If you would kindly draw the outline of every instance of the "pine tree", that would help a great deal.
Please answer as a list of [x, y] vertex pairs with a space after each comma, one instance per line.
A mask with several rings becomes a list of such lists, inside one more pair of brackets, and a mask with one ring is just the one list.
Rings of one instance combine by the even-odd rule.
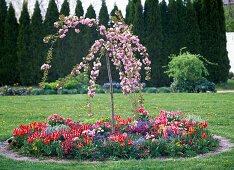
[[135, 8], [137, 0], [130, 0], [129, 13], [128, 22], [129, 26], [131, 23], [132, 25], [134, 21], [136, 8]]
[[226, 82], [228, 80], [228, 76], [230, 67], [230, 62], [228, 57], [228, 53], [226, 49], [227, 49], [226, 44], [226, 27], [225, 20], [224, 9], [222, 0], [217, 0], [218, 6], [219, 18], [218, 16], [219, 24], [219, 36], [218, 40], [220, 49], [219, 62], [219, 73], [220, 75], [218, 81], [221, 82]]
[[195, 9], [193, 7], [193, 3], [192, 5], [191, 0], [187, 0], [186, 8], [185, 23], [185, 32], [184, 32], [186, 36], [185, 37], [185, 46], [186, 46], [188, 51], [194, 54], [199, 54], [200, 52], [200, 32], [198, 24], [198, 20], [197, 18]]
[[147, 42], [146, 46], [148, 50], [151, 61], [152, 62], [151, 66], [152, 72], [151, 79], [151, 85], [156, 86], [161, 86], [162, 84], [162, 79], [161, 75], [163, 74], [163, 70], [162, 68], [163, 64], [161, 56], [162, 42], [163, 39], [162, 34], [161, 15], [158, 0], [146, 0], [147, 8], [147, 10], [145, 10], [145, 19], [147, 26], [146, 30], [147, 34], [146, 33], [147, 38]]
[[129, 24], [129, 20], [130, 8], [130, 0], [128, 0], [128, 5], [127, 3], [126, 10], [125, 21], [128, 25]]
[[[96, 29], [97, 28], [92, 27], [90, 28], [86, 26], [85, 30], [86, 28], [85, 39], [86, 39], [85, 43], [85, 47], [86, 55], [88, 54], [88, 50], [90, 49], [94, 42], [98, 37], [98, 35]], [[96, 14], [94, 10], [92, 5], [90, 5], [87, 10], [87, 12], [85, 16], [87, 18], [96, 18]]]
[[0, 0], [0, 26], [1, 24], [0, 31], [0, 36], [1, 34], [0, 39], [0, 62], [2, 57], [3, 57], [4, 53], [3, 54], [4, 48], [3, 50], [4, 43], [3, 45], [4, 39], [4, 35], [3, 37], [4, 33], [4, 29], [5, 19], [7, 15], [7, 8], [5, 0]]
[[138, 35], [140, 39], [140, 41], [143, 36], [144, 28], [144, 24], [143, 9], [141, 2], [141, 0], [137, 0], [135, 6], [135, 15], [133, 21], [133, 28], [134, 34]]
[[111, 16], [116, 16], [115, 12], [118, 10], [119, 10], [115, 2], [114, 7], [111, 12], [110, 15]]
[[[74, 64], [74, 60], [75, 56], [72, 56], [71, 49], [71, 41], [70, 43], [71, 37], [71, 30], [65, 34], [67, 36], [62, 39], [58, 39], [56, 51], [56, 55], [54, 58], [54, 63], [56, 63], [56, 73], [57, 73], [59, 78], [61, 78], [65, 76], [70, 73]], [[60, 15], [69, 16], [70, 9], [69, 8], [69, 4], [67, 0], [64, 0], [60, 11]]]
[[109, 21], [109, 16], [105, 0], [102, 0], [102, 4], [99, 14], [99, 25], [104, 25], [107, 29]]
[[170, 54], [178, 54], [181, 47], [179, 42], [180, 40], [178, 36], [178, 32], [182, 31], [179, 26], [180, 25], [179, 21], [178, 16], [177, 6], [175, 0], [169, 0], [168, 9], [168, 29], [169, 27], [168, 36], [169, 36], [168, 43], [168, 47]]
[[[83, 56], [84, 58], [87, 52], [86, 50], [85, 52], [84, 35], [86, 30], [85, 30], [84, 26], [80, 24], [77, 28], [80, 30], [80, 33], [78, 34], [73, 31], [72, 32], [72, 55], [76, 56], [75, 57], [74, 65], [75, 64], [81, 63]], [[79, 0], [78, 0], [76, 5], [75, 12], [77, 17], [80, 17], [84, 15], [84, 11], [83, 9], [82, 2]]]
[[[59, 19], [59, 14], [57, 6], [55, 2], [55, 0], [50, 0], [49, 3], [46, 14], [44, 22], [44, 27], [45, 32], [43, 36], [45, 36], [53, 34], [57, 32], [57, 30], [54, 26], [54, 22], [58, 21]], [[58, 66], [55, 60], [56, 56], [56, 52], [54, 49], [53, 53], [53, 57], [51, 71], [49, 73], [48, 80], [50, 81], [54, 81], [59, 77], [57, 72], [56, 71]], [[48, 43], [47, 45], [46, 51], [46, 53], [49, 47], [50, 47]], [[54, 46], [55, 50], [57, 48], [57, 44], [55, 44]]]
[[45, 32], [45, 36], [49, 35], [50, 34], [54, 34], [57, 30], [54, 26], [54, 22], [58, 21], [59, 17], [59, 14], [57, 6], [55, 2], [55, 0], [50, 0], [49, 3], [46, 14], [44, 22]]
[[18, 25], [17, 20], [15, 16], [15, 11], [11, 3], [9, 5], [9, 10], [8, 8], [7, 15], [5, 21], [4, 40], [4, 55], [2, 56], [0, 65], [1, 67], [0, 71], [1, 85], [5, 85], [10, 84], [8, 85], [18, 82], [18, 75], [17, 60], [18, 62], [17, 55], [17, 43], [18, 29]]
[[[169, 54], [170, 56], [168, 45], [168, 29], [169, 31], [168, 24], [168, 8], [166, 3], [165, 0], [163, 0], [160, 4], [161, 17], [162, 31], [163, 38], [162, 43], [161, 55], [162, 59], [162, 66], [167, 66], [169, 61]], [[162, 84], [165, 86], [169, 86], [170, 84], [170, 80], [167, 74], [163, 73], [166, 71], [166, 67], [163, 67], [162, 70], [163, 70], [162, 77]]]
[[30, 29], [30, 18], [27, 5], [28, 5], [27, 2], [24, 1], [22, 9], [21, 14], [19, 21], [20, 22], [19, 29], [19, 35], [17, 41], [17, 49], [18, 47], [17, 53], [18, 59], [19, 75], [20, 83], [23, 85], [31, 85], [33, 82], [33, 67], [32, 65], [33, 61], [31, 56], [30, 45], [31, 44], [30, 39], [31, 30]]
[[227, 57], [226, 45], [225, 26], [224, 13], [222, 4], [221, 0], [205, 0], [207, 1], [202, 1], [201, 16], [200, 20], [201, 36], [201, 52], [202, 56], [206, 58], [207, 60], [211, 62], [216, 63], [216, 65], [212, 65], [208, 64], [207, 67], [209, 73], [208, 80], [217, 83], [221, 82], [225, 82], [227, 79], [228, 72], [230, 67], [228, 58]]
[[77, 17], [83, 16], [84, 14], [83, 5], [82, 7], [82, 2], [79, 0], [77, 0], [76, 8], [75, 9], [75, 13]]
[[34, 79], [33, 83], [35, 84], [40, 82], [40, 80], [42, 77], [42, 72], [40, 69], [41, 66], [45, 61], [46, 54], [44, 48], [45, 50], [45, 46], [43, 42], [43, 34], [44, 30], [42, 17], [41, 12], [38, 1], [37, 0], [35, 6], [31, 21], [31, 45], [30, 45], [32, 60], [33, 61], [32, 66], [34, 75]]

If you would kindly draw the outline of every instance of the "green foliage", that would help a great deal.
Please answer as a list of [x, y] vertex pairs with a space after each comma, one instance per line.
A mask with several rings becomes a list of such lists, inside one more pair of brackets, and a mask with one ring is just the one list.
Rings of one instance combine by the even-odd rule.
[[227, 82], [218, 84], [217, 85], [216, 89], [219, 90], [234, 90], [234, 80], [228, 80]]
[[10, 3], [5, 21], [4, 36], [3, 34], [4, 39], [4, 43], [3, 47], [5, 49], [0, 51], [4, 52], [4, 53], [3, 57], [1, 54], [0, 65], [1, 66], [0, 73], [0, 79], [1, 85], [12, 84], [18, 82], [19, 75], [17, 71], [18, 64], [17, 49], [17, 43], [18, 29], [18, 25], [17, 20], [15, 16], [15, 11], [11, 3]]
[[141, 2], [141, 0], [137, 0], [135, 6], [135, 13], [133, 21], [133, 28], [134, 34], [138, 35], [140, 40], [143, 38], [144, 28], [144, 24], [143, 9]]
[[[206, 77], [210, 81], [217, 83], [222, 82], [226, 82], [228, 77], [228, 73], [230, 68], [229, 61], [226, 48], [226, 37], [225, 22], [223, 6], [222, 0], [207, 0], [205, 1], [201, 1], [200, 19], [201, 41], [201, 55], [211, 62], [216, 63], [218, 64], [216, 65], [208, 65], [207, 70], [208, 68], [209, 76]], [[212, 10], [215, 9], [217, 10]]]
[[[5, 21], [7, 14], [7, 6], [5, 0], [0, 0], [0, 26], [1, 24], [0, 31], [0, 36], [1, 34], [0, 39], [0, 67], [2, 68], [3, 66], [1, 62], [2, 59], [4, 55], [4, 35]], [[1, 77], [1, 70], [0, 72], [0, 83], [1, 81], [0, 85], [4, 85], [2, 83], [4, 82], [4, 78], [3, 80], [4, 77]]]
[[31, 41], [31, 36], [30, 22], [30, 18], [27, 6], [28, 5], [25, 1], [23, 4], [21, 15], [19, 21], [20, 22], [19, 29], [19, 35], [17, 41], [17, 48], [18, 64], [18, 68], [20, 83], [23, 85], [29, 85], [33, 84], [34, 75], [33, 74], [33, 60], [30, 49]]
[[176, 80], [188, 81], [195, 82], [203, 77], [203, 75], [208, 75], [208, 72], [202, 61], [198, 58], [202, 58], [201, 57], [200, 55], [191, 54], [188, 52], [183, 52], [185, 53], [181, 53], [177, 56], [172, 56], [172, 60], [169, 62], [168, 67], [168, 71], [165, 72], [168, 73], [169, 77], [173, 77]]
[[229, 72], [228, 78], [231, 79], [234, 77], [234, 73], [233, 72]]
[[169, 88], [165, 87], [160, 87], [162, 88], [158, 88], [158, 93], [170, 93], [171, 92]]
[[174, 80], [174, 81], [171, 85], [171, 91], [177, 93], [175, 92], [179, 92], [196, 93], [206, 93], [208, 91], [213, 92], [217, 91], [215, 89], [215, 84], [212, 82], [211, 82], [204, 78], [201, 78], [195, 82], [190, 80]]
[[162, 34], [161, 15], [160, 9], [159, 7], [158, 0], [146, 0], [145, 5], [144, 17], [145, 21], [146, 30], [145, 34], [146, 38], [146, 47], [147, 47], [151, 62], [151, 77], [150, 86], [162, 86], [163, 82], [161, 80], [161, 74], [162, 76], [163, 72], [162, 66], [166, 63], [163, 63], [163, 59], [160, 57], [164, 57], [161, 54], [162, 46], [162, 42], [163, 38]]
[[109, 16], [105, 0], [102, 0], [102, 4], [99, 14], [99, 25], [103, 25], [107, 28], [108, 27], [109, 17]]
[[[75, 56], [74, 51], [69, 49], [71, 47], [72, 33], [74, 33], [74, 30], [70, 30], [63, 39], [59, 39], [56, 49], [56, 54], [55, 52], [53, 63], [54, 61], [55, 67], [55, 71], [57, 75], [57, 77], [55, 78], [63, 77], [69, 74], [75, 64], [75, 60], [76, 54]], [[69, 10], [70, 12], [69, 4], [67, 0], [65, 0], [62, 5], [60, 13], [60, 15], [69, 16]]]
[[44, 31], [43, 22], [41, 14], [41, 12], [38, 1], [36, 1], [36, 2], [33, 14], [31, 20], [31, 26], [30, 24], [31, 32], [30, 46], [31, 60], [33, 72], [33, 84], [36, 84], [40, 82], [42, 75], [40, 68], [44, 61], [44, 56], [46, 56], [46, 54], [43, 41], [42, 41], [44, 37], [43, 38]]
[[148, 93], [157, 93], [157, 89], [154, 87], [146, 87], [148, 88], [144, 88], [143, 91], [143, 92]]
[[229, 4], [228, 4], [226, 8], [224, 9], [225, 15], [226, 30], [228, 32], [234, 32], [234, 18], [233, 20], [234, 16], [234, 9], [233, 5]]
[[190, 52], [194, 54], [198, 54], [200, 51], [200, 32], [196, 12], [191, 1], [192, 0], [187, 0], [186, 4], [185, 15], [185, 26], [184, 24], [185, 30], [185, 45]]
[[161, 56], [161, 64], [162, 68], [161, 68], [163, 73], [161, 73], [161, 79], [162, 83], [159, 83], [164, 86], [169, 86], [170, 82], [170, 80], [167, 74], [164, 73], [166, 68], [162, 66], [167, 66], [169, 61], [168, 55], [169, 56], [170, 54], [168, 45], [169, 39], [168, 30], [169, 32], [168, 22], [169, 18], [168, 17], [168, 8], [166, 3], [165, 0], [164, 0], [162, 2], [161, 0], [160, 6], [161, 16], [162, 34], [163, 38], [162, 43]]
[[30, 90], [25, 87], [17, 87], [5, 86], [1, 88], [0, 89], [0, 95], [5, 96], [19, 96], [30, 95], [31, 91], [30, 93]]
[[45, 35], [43, 36], [47, 36], [48, 34], [52, 34], [56, 32], [56, 28], [54, 28], [54, 22], [56, 22], [59, 18], [59, 14], [57, 6], [55, 2], [55, 0], [50, 0], [49, 3], [46, 14], [44, 22], [45, 30]]

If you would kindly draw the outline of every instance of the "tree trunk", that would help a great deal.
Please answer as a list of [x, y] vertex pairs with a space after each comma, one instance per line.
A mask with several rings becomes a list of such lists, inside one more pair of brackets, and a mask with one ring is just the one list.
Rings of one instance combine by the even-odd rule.
[[113, 89], [112, 78], [111, 74], [110, 63], [108, 53], [106, 53], [106, 61], [107, 65], [108, 75], [110, 86], [111, 103], [112, 118], [112, 133], [116, 132], [115, 131], [114, 115], [114, 108], [113, 93]]

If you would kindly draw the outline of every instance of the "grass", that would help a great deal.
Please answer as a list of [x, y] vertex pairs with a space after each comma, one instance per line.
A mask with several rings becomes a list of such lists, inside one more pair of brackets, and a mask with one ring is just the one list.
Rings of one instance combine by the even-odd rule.
[[222, 83], [216, 86], [216, 90], [222, 91], [229, 90], [234, 90], [234, 80], [230, 80], [230, 78], [226, 83]]
[[[86, 111], [86, 107], [87, 95], [82, 95], [59, 95], [37, 96], [0, 96], [0, 141], [3, 141], [11, 137], [14, 128], [21, 124], [29, 124], [36, 121], [45, 121], [47, 117], [56, 113], [66, 118], [69, 117], [74, 121], [83, 120], [87, 122], [94, 122], [100, 118], [110, 116], [111, 109], [110, 106], [110, 96], [106, 94], [100, 94], [96, 95], [92, 102], [93, 106], [94, 116], [89, 118]], [[214, 134], [224, 136], [230, 139], [234, 143], [234, 127], [233, 123], [234, 117], [234, 96], [232, 93], [220, 94], [192, 94], [183, 93], [179, 94], [144, 94], [145, 106], [151, 115], [157, 115], [161, 109], [169, 111], [173, 110], [174, 111], [180, 110], [187, 115], [192, 115], [200, 117], [208, 122], [208, 129]], [[187, 158], [179, 160], [170, 159], [165, 161], [153, 160], [136, 161], [135, 160], [108, 162], [94, 163], [86, 163], [77, 162], [61, 164], [63, 163], [57, 163], [33, 162], [16, 161], [0, 156], [0, 169], [85, 169], [148, 169], [152, 168], [165, 169], [179, 169], [183, 168], [196, 169], [206, 168], [215, 169], [230, 169], [234, 168], [234, 148], [231, 151], [202, 158]], [[132, 116], [129, 98], [120, 94], [114, 94], [116, 114], [123, 116], [125, 118], [128, 116]]]

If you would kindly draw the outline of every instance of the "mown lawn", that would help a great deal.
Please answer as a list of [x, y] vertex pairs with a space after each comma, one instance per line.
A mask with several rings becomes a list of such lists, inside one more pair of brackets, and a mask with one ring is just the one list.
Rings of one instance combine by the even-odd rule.
[[[85, 106], [87, 101], [88, 95], [59, 95], [37, 96], [0, 96], [0, 141], [3, 141], [11, 137], [14, 129], [16, 127], [20, 124], [29, 124], [36, 121], [45, 121], [48, 116], [56, 113], [66, 118], [69, 117], [74, 121], [83, 120], [86, 122], [93, 122], [104, 117], [110, 116], [110, 96], [106, 94], [100, 94], [96, 95], [92, 102], [94, 115], [92, 118], [88, 117]], [[182, 93], [180, 94], [144, 94], [145, 102], [145, 106], [151, 115], [158, 115], [160, 110], [175, 111], [180, 110], [187, 115], [189, 114], [198, 117], [208, 122], [208, 129], [214, 134], [224, 136], [230, 139], [234, 144], [234, 93], [214, 94], [190, 94]], [[218, 154], [203, 158], [189, 158], [178, 160], [170, 159], [165, 161], [153, 160], [136, 161], [136, 160], [110, 162], [92, 163], [86, 163], [76, 162], [63, 164], [59, 163], [31, 162], [16, 161], [0, 156], [0, 169], [85, 169], [141, 169], [146, 169], [151, 168], [156, 169], [188, 169], [197, 169], [204, 168], [221, 169], [225, 168], [230, 169], [234, 169], [234, 148], [233, 150], [220, 154]], [[115, 101], [115, 108], [116, 114], [123, 116], [125, 118], [128, 116], [132, 116], [129, 98], [120, 94], [114, 94]]]

